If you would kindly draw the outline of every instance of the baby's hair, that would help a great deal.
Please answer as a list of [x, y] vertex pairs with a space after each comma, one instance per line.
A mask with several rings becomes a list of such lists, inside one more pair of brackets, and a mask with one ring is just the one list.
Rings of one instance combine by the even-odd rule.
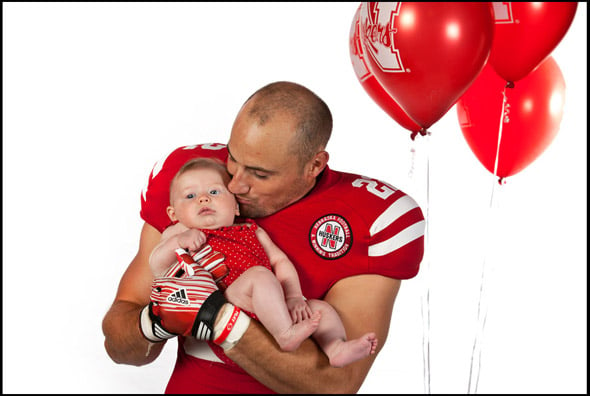
[[230, 182], [231, 178], [230, 174], [228, 173], [224, 163], [216, 159], [208, 158], [195, 158], [186, 162], [179, 170], [171, 181], [169, 190], [170, 192], [170, 197], [171, 199], [172, 188], [173, 184], [180, 176], [188, 171], [198, 169], [210, 169], [218, 171], [226, 185]]

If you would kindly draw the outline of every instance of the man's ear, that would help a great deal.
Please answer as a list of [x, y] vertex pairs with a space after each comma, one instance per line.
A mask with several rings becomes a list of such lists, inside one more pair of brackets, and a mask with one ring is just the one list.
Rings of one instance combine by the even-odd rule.
[[327, 164], [329, 159], [329, 153], [326, 151], [321, 151], [317, 153], [313, 157], [308, 164], [309, 168], [308, 172], [311, 177], [315, 178], [323, 171]]
[[168, 206], [166, 210], [167, 214], [171, 221], [177, 221], [174, 208], [172, 206]]

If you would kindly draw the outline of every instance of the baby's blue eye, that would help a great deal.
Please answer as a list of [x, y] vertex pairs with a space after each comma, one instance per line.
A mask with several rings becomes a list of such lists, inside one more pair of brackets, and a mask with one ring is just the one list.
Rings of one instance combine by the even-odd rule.
[[217, 195], [221, 192], [220, 191], [216, 189], [213, 189], [208, 192], [212, 195]]
[[195, 197], [195, 194], [191, 193], [189, 193], [186, 197], [187, 199], [191, 199]]

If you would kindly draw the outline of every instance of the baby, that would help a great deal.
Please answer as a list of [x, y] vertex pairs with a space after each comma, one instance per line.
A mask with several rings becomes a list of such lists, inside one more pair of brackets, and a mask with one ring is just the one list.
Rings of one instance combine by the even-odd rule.
[[234, 195], [226, 188], [231, 178], [222, 164], [209, 159], [199, 158], [187, 162], [179, 171], [170, 184], [170, 205], [167, 209], [168, 217], [177, 223], [163, 231], [161, 242], [156, 246], [149, 259], [150, 267], [155, 277], [161, 276], [177, 259], [175, 251], [181, 247], [194, 257], [213, 251], [218, 264], [221, 260], [231, 269], [219, 284], [228, 301], [246, 311], [261, 322], [284, 351], [295, 351], [305, 338], [312, 336], [327, 356], [332, 367], [341, 367], [374, 353], [377, 345], [376, 333], [368, 333], [357, 339], [347, 341], [344, 327], [335, 309], [323, 300], [315, 299], [306, 300], [303, 296], [296, 269], [287, 256], [253, 220], [247, 218], [243, 224], [234, 224], [235, 216], [239, 216], [239, 207]]

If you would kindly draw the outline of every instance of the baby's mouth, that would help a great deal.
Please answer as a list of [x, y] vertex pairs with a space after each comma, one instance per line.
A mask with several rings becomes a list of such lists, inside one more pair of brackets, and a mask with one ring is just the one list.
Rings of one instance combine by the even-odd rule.
[[200, 215], [204, 215], [213, 213], [215, 212], [211, 209], [207, 207], [204, 207], [200, 209], [198, 213]]

